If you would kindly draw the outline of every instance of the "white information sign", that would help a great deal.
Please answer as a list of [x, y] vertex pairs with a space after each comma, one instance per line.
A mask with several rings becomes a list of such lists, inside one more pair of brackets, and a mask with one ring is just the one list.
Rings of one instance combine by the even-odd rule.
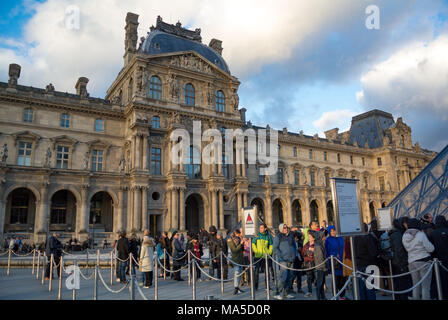
[[342, 236], [347, 235], [353, 235], [362, 234], [363, 232], [361, 228], [362, 224], [358, 195], [357, 180], [353, 179], [336, 178], [332, 178], [332, 187], [333, 203], [335, 203], [336, 227], [338, 234]]
[[253, 207], [243, 208], [244, 217], [243, 226], [243, 230], [244, 236], [249, 237], [255, 237], [257, 232], [257, 222], [256, 209]]
[[379, 208], [378, 210], [377, 208], [378, 224], [378, 230], [384, 231], [391, 230], [393, 226], [392, 225], [392, 217], [391, 213], [390, 208]]

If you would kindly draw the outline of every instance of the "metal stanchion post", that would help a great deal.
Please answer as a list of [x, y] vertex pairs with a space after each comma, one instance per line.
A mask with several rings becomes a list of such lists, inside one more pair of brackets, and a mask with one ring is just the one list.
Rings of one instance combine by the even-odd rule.
[[192, 272], [193, 272], [192, 277], [193, 277], [192, 282], [192, 296], [193, 300], [196, 300], [196, 260], [193, 261]]
[[353, 236], [350, 236], [351, 254], [352, 259], [353, 277], [353, 288], [354, 300], [359, 300], [359, 291], [357, 278], [356, 273], [356, 261], [355, 256], [354, 241]]
[[223, 253], [221, 250], [220, 261], [220, 277], [221, 281], [220, 279], [221, 285], [221, 294], [224, 294], [224, 284], [223, 267]]
[[393, 277], [393, 272], [391, 260], [389, 260], [389, 269], [391, 277], [390, 278], [390, 282], [391, 290], [393, 291], [392, 295], [392, 299], [395, 300], [395, 293], [394, 293], [395, 291], [393, 278], [392, 275]]
[[155, 288], [154, 299], [157, 300], [158, 300], [158, 267], [159, 259], [156, 253], [155, 265], [155, 275], [154, 273]]
[[[76, 259], [74, 262], [74, 270], [73, 270], [75, 278], [75, 285], [76, 283], [76, 279], [77, 281], [76, 277], [78, 276], [78, 263]], [[73, 290], [72, 299], [75, 300], [76, 300], [76, 290], [74, 286]]]
[[331, 266], [332, 284], [333, 292], [333, 296], [336, 296], [337, 294], [336, 282], [335, 275], [334, 260], [334, 256], [332, 255], [330, 256]]
[[95, 271], [94, 280], [94, 295], [93, 300], [97, 300], [98, 288], [98, 275], [99, 269], [100, 255], [99, 248], [97, 251], [97, 261], [96, 263], [94, 273]]
[[36, 272], [36, 277], [37, 281], [39, 279], [39, 275], [40, 261], [40, 256], [41, 254], [39, 250], [38, 253], [38, 258]]
[[191, 285], [191, 263], [190, 250], [187, 251], [188, 268], [188, 285]]
[[50, 268], [49, 285], [49, 291], [53, 290], [52, 289], [53, 270], [54, 259], [54, 255], [52, 254], [51, 253], [50, 260]]
[[132, 270], [133, 263], [132, 262], [132, 253], [130, 253], [129, 256], [130, 264], [129, 268], [130, 278], [130, 300], [134, 300], [135, 298], [134, 284], [133, 277], [134, 276]]
[[441, 283], [440, 273], [439, 264], [439, 260], [436, 258], [434, 258], [434, 262], [436, 285], [437, 286], [438, 300], [443, 300], [442, 286]]
[[164, 266], [163, 275], [165, 281], [166, 279], [166, 259], [167, 257], [166, 252], [166, 248], [164, 248], [164, 264], [163, 268]]
[[9, 277], [10, 273], [10, 267], [11, 257], [11, 253], [12, 249], [9, 249], [8, 256], [8, 261], [7, 274]]
[[63, 258], [61, 255], [60, 262], [59, 279], [59, 283], [58, 296], [58, 300], [61, 300], [61, 296], [62, 280], [63, 263]]
[[250, 239], [250, 244], [249, 248], [250, 248], [249, 254], [250, 264], [249, 269], [250, 267], [250, 272], [251, 290], [251, 300], [255, 300], [254, 282], [253, 273], [253, 266], [252, 249], [252, 239]]
[[45, 271], [47, 263], [47, 261], [46, 252], [44, 252], [42, 263], [42, 285], [44, 285], [45, 279]]
[[112, 287], [113, 284], [113, 253], [111, 250], [110, 257], [110, 283]]
[[35, 257], [36, 251], [34, 248], [33, 253], [33, 257], [32, 270], [32, 274], [34, 274], [35, 268]]
[[268, 261], [267, 252], [265, 252], [265, 269], [266, 287], [266, 292], [267, 300], [270, 300], [270, 294], [269, 277], [269, 265]]

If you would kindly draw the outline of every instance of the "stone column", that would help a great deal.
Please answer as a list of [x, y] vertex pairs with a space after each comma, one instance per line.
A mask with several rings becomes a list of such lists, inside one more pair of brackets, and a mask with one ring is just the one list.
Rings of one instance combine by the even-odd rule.
[[131, 149], [130, 156], [130, 163], [131, 161], [129, 168], [130, 170], [135, 167], [135, 136], [133, 136], [132, 135], [131, 140], [130, 151]]
[[212, 193], [212, 205], [211, 216], [212, 214], [211, 224], [217, 227], [217, 195], [215, 190], [213, 190]]
[[241, 153], [239, 148], [237, 149], [236, 149], [235, 166], [236, 171], [236, 175], [237, 177], [241, 176], [241, 168], [240, 164], [238, 164], [240, 161], [240, 155]]
[[171, 227], [173, 228], [178, 229], [178, 206], [177, 189], [173, 188], [171, 191], [171, 207], [172, 205], [171, 212], [171, 222], [172, 220]]
[[238, 221], [242, 221], [243, 217], [242, 216], [242, 210], [241, 210], [243, 206], [242, 201], [243, 203], [242, 196], [242, 195], [239, 191], [237, 194], [237, 213]]
[[133, 195], [134, 191], [133, 188], [129, 187], [128, 189], [127, 196], [127, 207], [126, 220], [127, 222], [126, 229], [128, 232], [132, 230], [134, 226], [133, 224], [134, 222], [133, 215], [134, 217], [133, 202]]
[[266, 223], [270, 229], [271, 228], [273, 227], [272, 207], [271, 202], [271, 197], [270, 193], [266, 193], [266, 197], [265, 202], [266, 205], [265, 214]]
[[285, 220], [288, 226], [292, 226], [293, 221], [292, 214], [292, 207], [291, 198], [289, 193], [288, 191], [286, 198], [286, 218]]
[[147, 210], [148, 200], [147, 196], [148, 192], [148, 188], [145, 186], [146, 187], [142, 187], [142, 223], [141, 230], [144, 231], [144, 230], [149, 228], [148, 217], [148, 208]]
[[243, 206], [246, 207], [248, 206], [247, 195], [247, 193], [243, 193]]
[[245, 177], [246, 177], [246, 172], [245, 157], [244, 150], [241, 150], [241, 157], [242, 165], [241, 163], [242, 169], [242, 176]]
[[180, 230], [185, 231], [186, 222], [185, 219], [185, 212], [184, 193], [184, 189], [180, 189], [179, 192], [179, 206], [180, 224]]
[[121, 187], [119, 187], [118, 192], [118, 198], [117, 213], [116, 224], [114, 224], [114, 229], [113, 227], [114, 232], [125, 229], [123, 227], [123, 188]]
[[141, 192], [140, 187], [136, 186], [135, 188], [134, 186], [134, 203], [133, 208], [134, 213], [133, 217], [134, 221], [133, 225], [134, 229], [139, 230], [141, 229]]
[[144, 170], [148, 170], [148, 158], [150, 149], [148, 147], [148, 139], [146, 135], [144, 135], [143, 138], [143, 168]]
[[141, 168], [141, 137], [138, 133], [135, 138], [136, 140], [136, 163], [135, 167], [139, 169]]
[[43, 184], [40, 191], [41, 191], [41, 198], [39, 202], [37, 202], [38, 214], [36, 217], [37, 218], [36, 220], [37, 232], [47, 232], [48, 230], [48, 223], [49, 205], [47, 197], [48, 187], [47, 189], [47, 184]]
[[223, 201], [223, 192], [221, 189], [219, 192], [218, 190], [219, 202], [219, 225], [220, 229], [224, 229], [224, 218]]
[[90, 205], [88, 205], [88, 201], [87, 197], [88, 191], [88, 186], [86, 185], [82, 185], [81, 188], [81, 201], [80, 216], [78, 217], [79, 221], [78, 228], [78, 232], [76, 233], [84, 232], [88, 233], [89, 229], [89, 211]]

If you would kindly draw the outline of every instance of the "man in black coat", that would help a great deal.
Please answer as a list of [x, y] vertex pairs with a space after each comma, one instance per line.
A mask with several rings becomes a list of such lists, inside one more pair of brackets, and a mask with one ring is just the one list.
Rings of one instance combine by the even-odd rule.
[[[354, 241], [356, 264], [357, 269], [361, 272], [365, 272], [367, 267], [370, 265], [377, 265], [379, 254], [379, 246], [374, 236], [370, 232], [368, 234], [354, 237]], [[358, 279], [358, 283], [360, 298], [362, 300], [376, 300], [375, 289], [367, 289], [365, 282], [361, 279]], [[364, 231], [367, 232], [368, 228], [367, 224], [364, 223]]]
[[[57, 233], [53, 233], [53, 235], [49, 237], [49, 238], [46, 244], [46, 252], [47, 258], [49, 263], [47, 264], [46, 271], [46, 280], [49, 280], [50, 274], [51, 258], [51, 254], [53, 254], [54, 263], [58, 266], [62, 252], [62, 243], [58, 240], [58, 236]], [[60, 269], [61, 267], [59, 264], [58, 268], [57, 276], [59, 277], [60, 273]]]
[[221, 254], [224, 254], [222, 255], [223, 273], [223, 279], [227, 281], [228, 275], [228, 267], [227, 260], [226, 256], [228, 255], [228, 246], [227, 241], [223, 238], [221, 234], [217, 234], [216, 237], [216, 245], [214, 255], [217, 258], [213, 261], [216, 263], [217, 269], [217, 277], [220, 278], [221, 276]]
[[[433, 255], [435, 258], [439, 259], [443, 266], [448, 269], [448, 228], [446, 220], [444, 216], [437, 216], [435, 219], [435, 230], [430, 234], [429, 239], [433, 244], [435, 248]], [[443, 299], [448, 301], [448, 273], [443, 267], [439, 267], [441, 279]]]
[[[214, 269], [218, 267], [217, 266], [216, 259], [212, 259], [212, 258], [216, 258], [218, 249], [217, 247], [218, 245], [218, 241], [216, 237], [217, 230], [215, 226], [211, 226], [209, 229], [208, 243], [209, 253], [209, 275], [213, 277], [214, 275]], [[208, 278], [207, 277], [206, 281], [210, 281], [212, 279]]]
[[172, 256], [173, 254], [173, 270], [178, 270], [174, 272], [174, 280], [180, 281], [184, 281], [185, 280], [181, 278], [181, 272], [180, 270], [183, 264], [181, 259], [185, 254], [185, 252], [180, 241], [178, 232], [174, 231], [172, 239], [173, 243], [172, 242], [173, 251]]
[[[394, 229], [390, 233], [390, 243], [393, 254], [391, 262], [392, 266], [392, 271], [393, 275], [403, 274], [408, 272], [408, 256], [407, 252], [404, 247], [402, 242], [402, 238], [405, 230], [402, 224], [399, 219], [393, 219], [393, 225]], [[409, 274], [405, 276], [393, 278], [395, 291], [403, 291], [409, 289], [412, 285], [412, 280]], [[408, 292], [403, 294], [396, 294], [395, 297], [398, 300], [408, 300]]]
[[119, 279], [121, 283], [125, 283], [126, 281], [126, 269], [129, 261], [128, 260], [130, 251], [129, 248], [129, 242], [127, 238], [126, 237], [126, 232], [122, 231], [117, 242], [117, 247], [116, 245], [117, 250], [118, 264], [118, 273]]

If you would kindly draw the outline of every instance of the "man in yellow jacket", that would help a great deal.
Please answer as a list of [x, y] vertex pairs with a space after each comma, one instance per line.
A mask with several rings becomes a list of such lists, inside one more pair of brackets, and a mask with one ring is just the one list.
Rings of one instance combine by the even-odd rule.
[[[265, 268], [266, 263], [265, 260], [265, 253], [272, 256], [273, 248], [273, 241], [272, 237], [269, 232], [265, 223], [261, 223], [259, 228], [259, 232], [257, 237], [252, 239], [252, 248], [254, 256], [254, 261], [260, 260], [255, 266], [254, 285], [256, 291], [258, 288], [259, 276], [260, 268], [267, 275]], [[273, 271], [272, 268], [272, 262], [268, 257], [269, 270]]]

